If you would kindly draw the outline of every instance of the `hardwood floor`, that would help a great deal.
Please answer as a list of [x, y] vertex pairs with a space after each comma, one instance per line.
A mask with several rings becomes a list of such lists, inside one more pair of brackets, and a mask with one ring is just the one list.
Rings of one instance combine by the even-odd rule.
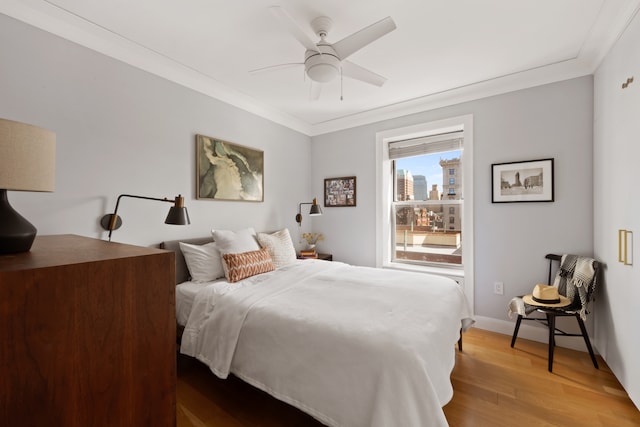
[[[518, 338], [515, 349], [510, 348], [510, 336], [503, 335], [474, 328], [465, 334], [463, 352], [457, 352], [456, 363], [452, 376], [454, 398], [443, 408], [451, 427], [513, 426], [517, 425], [570, 427], [575, 426], [640, 426], [640, 413], [602, 359], [598, 356], [599, 370], [594, 369], [588, 354], [558, 347], [554, 361], [554, 373], [547, 372], [547, 345]], [[177, 427], [246, 427], [250, 426], [279, 427], [316, 427], [322, 424], [298, 410], [273, 398], [235, 378], [220, 380], [199, 362], [180, 356], [178, 367], [177, 404]]]
[[463, 352], [457, 354], [456, 365], [452, 374], [454, 398], [443, 408], [451, 427], [482, 426], [591, 426], [640, 426], [640, 414], [602, 358], [598, 356], [599, 369], [594, 368], [588, 353], [556, 347], [552, 374], [547, 371], [547, 345], [519, 338], [513, 349], [509, 346], [511, 337], [478, 329], [473, 329], [464, 335]]

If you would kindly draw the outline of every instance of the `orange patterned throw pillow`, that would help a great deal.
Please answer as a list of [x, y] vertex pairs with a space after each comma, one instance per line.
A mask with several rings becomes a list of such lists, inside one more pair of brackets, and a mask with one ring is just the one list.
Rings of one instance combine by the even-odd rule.
[[232, 283], [255, 275], [275, 270], [275, 266], [269, 253], [265, 247], [259, 250], [233, 254], [223, 254], [225, 275], [228, 281]]

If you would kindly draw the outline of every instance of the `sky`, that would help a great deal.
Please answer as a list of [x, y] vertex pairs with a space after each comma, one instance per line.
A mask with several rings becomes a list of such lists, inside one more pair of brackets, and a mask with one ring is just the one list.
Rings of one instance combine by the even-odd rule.
[[396, 168], [409, 170], [413, 176], [420, 175], [425, 175], [427, 182], [427, 188], [430, 189], [433, 184], [437, 184], [439, 192], [443, 190], [442, 181], [442, 168], [439, 163], [441, 159], [451, 159], [460, 157], [461, 153], [460, 149], [456, 151], [420, 156], [397, 159], [396, 162]]

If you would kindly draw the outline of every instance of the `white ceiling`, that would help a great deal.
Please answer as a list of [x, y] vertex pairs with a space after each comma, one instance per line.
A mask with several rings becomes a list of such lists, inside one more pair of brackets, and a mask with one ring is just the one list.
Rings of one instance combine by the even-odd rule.
[[[593, 73], [600, 61], [639, 8], [639, 0], [249, 0], [0, 0], [0, 12], [292, 128], [310, 136], [462, 101]], [[319, 101], [309, 99], [310, 80], [305, 79], [302, 66], [251, 75], [250, 70], [283, 63], [302, 62], [305, 49], [268, 11], [271, 5], [280, 5], [317, 41], [308, 23], [318, 16], [329, 16], [334, 24], [327, 38], [332, 43], [390, 15], [398, 28], [353, 54], [349, 60], [389, 79], [381, 88], [344, 77], [342, 91], [339, 78], [324, 85]]]

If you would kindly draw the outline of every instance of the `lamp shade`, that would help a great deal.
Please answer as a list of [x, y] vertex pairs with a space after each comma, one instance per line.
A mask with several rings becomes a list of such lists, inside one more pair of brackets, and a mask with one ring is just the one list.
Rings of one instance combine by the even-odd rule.
[[178, 225], [186, 225], [190, 224], [189, 216], [186, 207], [179, 208], [177, 207], [171, 207], [165, 221], [165, 224]]
[[317, 216], [322, 215], [322, 211], [318, 203], [316, 198], [314, 198], [310, 209], [309, 216]]
[[184, 198], [180, 195], [175, 197], [174, 206], [171, 207], [165, 221], [166, 224], [179, 225], [186, 225], [190, 224], [190, 220], [187, 209], [184, 205]]
[[43, 191], [50, 192], [54, 190], [55, 174], [55, 134], [51, 131], [27, 124], [0, 118], [0, 254], [9, 254], [29, 251], [37, 233], [36, 227], [23, 217], [9, 204], [7, 191]]
[[54, 191], [55, 179], [55, 169], [56, 155], [55, 150], [56, 140], [54, 132], [35, 126], [5, 119], [0, 119], [0, 189], [19, 191], [39, 191], [50, 192]]

